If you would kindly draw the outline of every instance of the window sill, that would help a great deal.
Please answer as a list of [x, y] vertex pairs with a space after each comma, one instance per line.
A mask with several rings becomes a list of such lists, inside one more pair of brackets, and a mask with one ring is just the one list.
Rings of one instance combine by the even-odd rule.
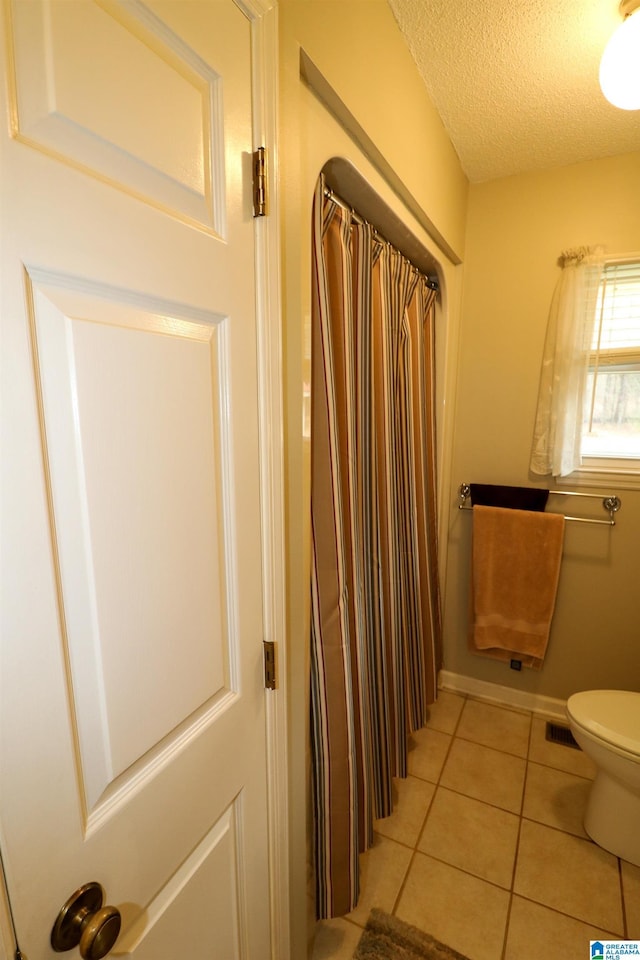
[[612, 465], [602, 466], [584, 466], [563, 478], [556, 478], [556, 482], [559, 487], [570, 487], [575, 486], [601, 488], [615, 485], [615, 493], [619, 489], [640, 490], [640, 463], [632, 467], [616, 466]]

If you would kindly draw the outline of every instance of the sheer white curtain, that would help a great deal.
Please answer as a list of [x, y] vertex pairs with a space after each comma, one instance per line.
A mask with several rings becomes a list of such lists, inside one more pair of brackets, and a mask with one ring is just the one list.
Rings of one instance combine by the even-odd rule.
[[558, 260], [563, 270], [554, 292], [550, 309], [541, 374], [530, 467], [532, 474], [565, 476], [579, 467], [585, 389], [591, 345], [598, 301], [598, 291], [604, 260], [603, 248], [583, 248], [565, 251]]

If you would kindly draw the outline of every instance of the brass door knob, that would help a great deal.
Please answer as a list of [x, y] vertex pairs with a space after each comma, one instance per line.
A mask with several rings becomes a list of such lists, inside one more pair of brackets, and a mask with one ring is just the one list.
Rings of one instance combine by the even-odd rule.
[[86, 960], [100, 960], [107, 955], [116, 942], [121, 926], [121, 914], [115, 906], [104, 906], [104, 891], [99, 883], [91, 882], [76, 890], [60, 910], [51, 933], [51, 945], [56, 952], [64, 952], [78, 945], [82, 957]]

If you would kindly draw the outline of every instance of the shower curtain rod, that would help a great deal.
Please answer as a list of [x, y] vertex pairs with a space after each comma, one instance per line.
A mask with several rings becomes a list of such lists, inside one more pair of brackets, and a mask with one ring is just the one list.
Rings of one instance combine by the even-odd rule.
[[[331, 200], [351, 215], [359, 224], [365, 224], [367, 221], [363, 218], [348, 204], [344, 201], [330, 188], [325, 186], [324, 190], [324, 194], [326, 198]], [[374, 233], [378, 233], [377, 232], [374, 227]]]
[[[354, 220], [361, 225], [368, 224], [372, 227], [374, 237], [379, 241], [386, 244], [396, 250], [398, 249], [395, 245], [386, 239], [376, 228], [376, 227], [364, 218], [351, 206], [341, 198], [329, 187], [325, 185], [324, 190], [324, 194], [326, 198], [331, 200], [351, 215]], [[418, 268], [405, 254], [401, 254], [421, 276], [424, 276], [429, 287], [434, 290], [439, 291], [440, 287], [437, 278], [426, 275], [422, 269]]]
[[[609, 520], [601, 520], [584, 517], [565, 516], [565, 520], [592, 524], [615, 526], [614, 516], [620, 509], [622, 504], [620, 498], [614, 494], [603, 498], [601, 494], [593, 494], [573, 491], [555, 490], [549, 490], [549, 495], [578, 497], [600, 499], [603, 507], [609, 514]], [[471, 491], [469, 483], [461, 483], [458, 492], [458, 509], [473, 510], [473, 505], [467, 505], [467, 501], [470, 497]]]

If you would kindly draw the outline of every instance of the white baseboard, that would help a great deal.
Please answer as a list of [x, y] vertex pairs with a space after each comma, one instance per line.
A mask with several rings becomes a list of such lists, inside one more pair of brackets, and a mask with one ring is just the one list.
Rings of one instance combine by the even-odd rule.
[[567, 722], [565, 705], [567, 701], [538, 694], [520, 690], [458, 674], [442, 669], [439, 674], [439, 687], [447, 691], [469, 695], [482, 700], [513, 708], [526, 710], [542, 716]]

